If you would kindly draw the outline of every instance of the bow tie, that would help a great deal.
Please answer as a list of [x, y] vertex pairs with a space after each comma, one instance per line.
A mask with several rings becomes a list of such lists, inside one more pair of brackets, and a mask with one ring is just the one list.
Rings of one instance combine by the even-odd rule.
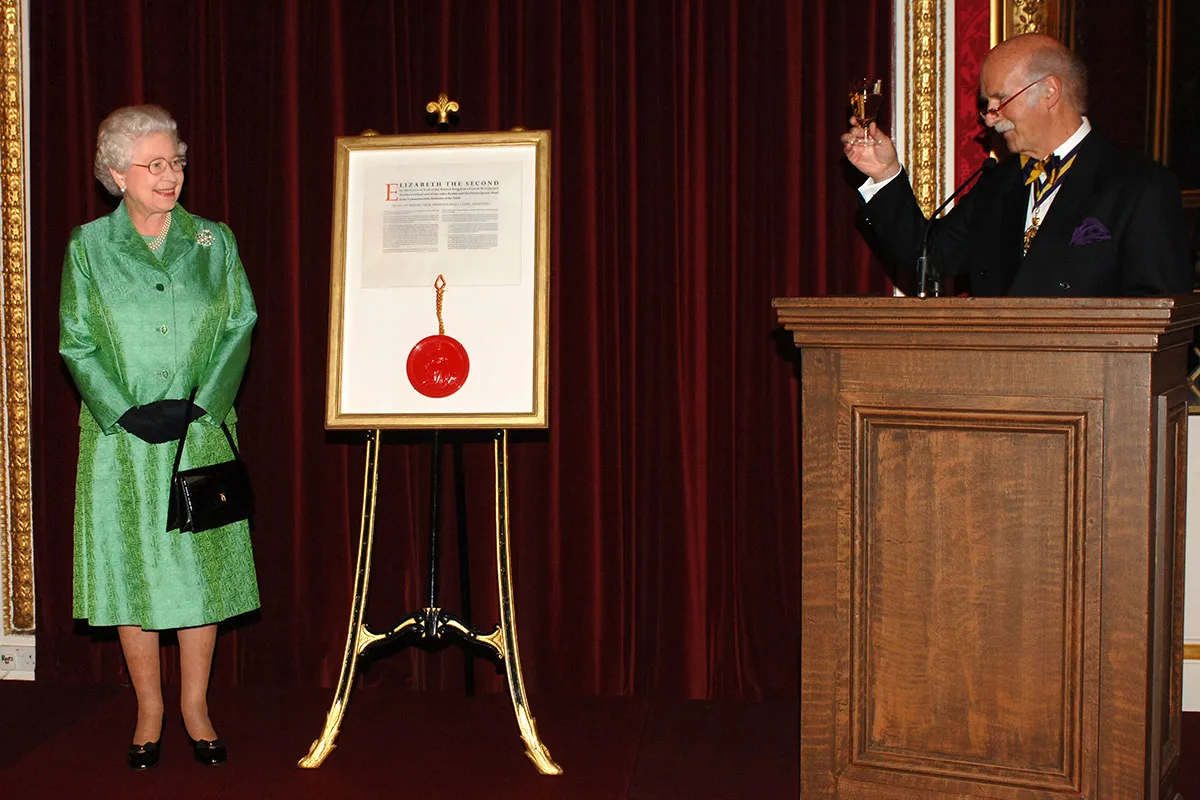
[[1025, 185], [1033, 185], [1035, 207], [1043, 202], [1054, 190], [1062, 178], [1071, 167], [1077, 155], [1075, 148], [1062, 157], [1052, 153], [1044, 160], [1037, 160], [1027, 156], [1020, 156], [1020, 162]]
[[1020, 156], [1021, 166], [1024, 184], [1028, 186], [1039, 180], [1041, 176], [1050, 174], [1058, 164], [1058, 157], [1052, 153], [1045, 159], [1039, 160], [1026, 156]]

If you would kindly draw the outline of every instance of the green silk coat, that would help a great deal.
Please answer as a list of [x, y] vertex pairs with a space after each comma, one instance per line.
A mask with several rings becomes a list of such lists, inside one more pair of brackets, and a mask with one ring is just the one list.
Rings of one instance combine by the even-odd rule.
[[226, 225], [195, 217], [176, 204], [160, 261], [134, 227], [123, 202], [114, 212], [73, 230], [64, 261], [60, 307], [60, 350], [81, 395], [80, 444], [76, 487], [74, 563], [74, 616], [97, 626], [136, 625], [151, 630], [207, 625], [260, 607], [248, 525], [245, 521], [197, 534], [166, 530], [167, 505], [177, 441], [152, 445], [125, 431], [116, 421], [131, 407], [165, 399], [187, 398], [198, 385], [196, 403], [208, 413], [189, 426], [181, 469], [227, 461], [233, 456], [219, 424], [223, 420], [236, 431], [233, 403], [247, 363], [257, 312], [233, 234]]

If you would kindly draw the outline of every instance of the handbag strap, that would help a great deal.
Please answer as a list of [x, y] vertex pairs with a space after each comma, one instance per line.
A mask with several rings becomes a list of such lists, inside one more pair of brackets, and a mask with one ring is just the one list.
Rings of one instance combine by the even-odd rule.
[[[190, 426], [190, 420], [185, 412], [183, 429], [179, 438], [173, 469], [171, 481], [174, 482], [181, 463], [181, 459], [188, 430]], [[198, 385], [193, 389], [188, 401], [193, 403], [198, 392]]]
[[229, 429], [226, 423], [222, 420], [221, 428], [224, 433], [229, 444], [235, 461], [241, 461], [240, 454]]
[[[172, 483], [178, 474], [185, 442], [190, 423], [185, 414], [185, 418], [184, 429], [180, 437], [174, 462], [172, 477]], [[221, 428], [228, 442], [235, 461], [241, 461], [240, 454], [230, 431], [226, 423], [222, 421]], [[198, 385], [192, 392], [188, 401], [194, 403], [198, 390]]]

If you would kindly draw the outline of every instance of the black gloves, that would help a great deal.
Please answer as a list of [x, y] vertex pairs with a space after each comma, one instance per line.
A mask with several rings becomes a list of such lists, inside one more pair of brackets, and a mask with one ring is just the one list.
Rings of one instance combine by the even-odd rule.
[[149, 443], [161, 443], [179, 439], [183, 434], [188, 424], [206, 413], [204, 409], [186, 399], [168, 399], [130, 408], [117, 421], [119, 425], [129, 432]]

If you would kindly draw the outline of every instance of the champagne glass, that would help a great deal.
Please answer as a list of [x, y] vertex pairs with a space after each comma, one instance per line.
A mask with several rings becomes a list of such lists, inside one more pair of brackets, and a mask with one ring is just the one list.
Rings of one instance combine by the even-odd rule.
[[863, 136], [857, 141], [864, 143], [874, 141], [868, 132], [870, 124], [876, 121], [881, 110], [883, 102], [882, 87], [882, 80], [875, 78], [858, 78], [851, 82], [849, 93], [851, 110], [863, 132]]

